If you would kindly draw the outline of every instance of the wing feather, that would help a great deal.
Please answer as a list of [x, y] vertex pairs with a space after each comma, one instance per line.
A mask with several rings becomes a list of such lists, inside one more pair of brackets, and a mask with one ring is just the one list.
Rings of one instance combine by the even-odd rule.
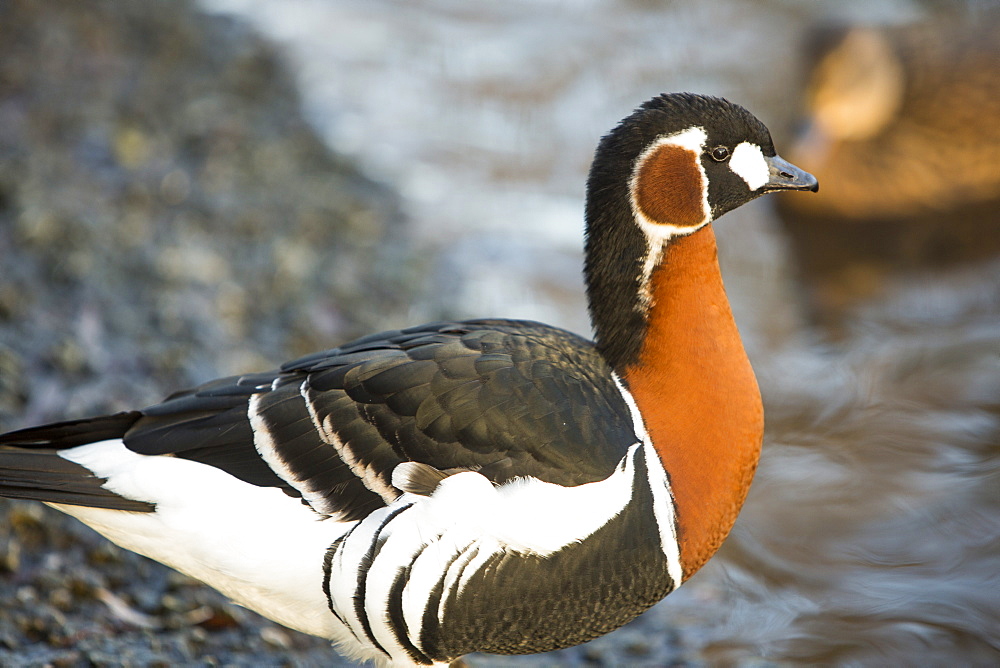
[[[368, 336], [334, 349], [304, 356], [273, 371], [222, 379], [169, 396], [164, 402], [114, 422], [128, 448], [141, 454], [183, 457], [214, 466], [255, 485], [276, 486], [302, 498], [319, 513], [357, 520], [402, 493], [393, 483], [393, 472], [400, 463], [412, 462], [436, 471], [477, 470], [498, 484], [523, 475], [566, 486], [606, 479], [636, 439], [630, 411], [616, 388], [610, 370], [590, 342], [558, 329], [523, 321], [483, 320], [460, 323], [440, 323]], [[61, 429], [70, 444], [89, 442], [83, 421]], [[413, 484], [423, 490], [430, 481]]]

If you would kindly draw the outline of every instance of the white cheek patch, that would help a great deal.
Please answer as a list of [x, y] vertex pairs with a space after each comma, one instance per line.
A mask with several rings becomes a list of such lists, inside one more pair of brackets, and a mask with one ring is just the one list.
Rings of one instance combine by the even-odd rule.
[[757, 190], [768, 182], [770, 169], [759, 146], [745, 141], [735, 147], [729, 163], [730, 169], [744, 180], [751, 191]]

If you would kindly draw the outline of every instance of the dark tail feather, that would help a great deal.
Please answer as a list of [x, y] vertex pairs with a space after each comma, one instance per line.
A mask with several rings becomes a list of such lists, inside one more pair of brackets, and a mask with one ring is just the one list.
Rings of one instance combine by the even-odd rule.
[[143, 512], [149, 512], [156, 508], [151, 504], [122, 497], [102, 487], [105, 480], [96, 476], [84, 467], [61, 457], [55, 449], [27, 449], [0, 447], [0, 496], [9, 498], [33, 500], [83, 506]]
[[122, 497], [102, 487], [106, 481], [77, 463], [62, 458], [56, 450], [38, 448], [29, 450], [18, 448], [0, 447], [0, 495], [12, 499], [25, 499], [99, 508], [110, 508], [114, 510], [132, 510], [140, 512], [149, 512], [155, 509], [152, 504]]
[[142, 416], [139, 411], [132, 411], [103, 416], [55, 423], [13, 431], [0, 435], [0, 445], [16, 446], [22, 448], [44, 448], [63, 449], [114, 438], [122, 438], [128, 429]]
[[60, 456], [57, 451], [94, 442], [122, 437], [141, 415], [137, 412], [124, 412], [113, 415], [56, 423], [0, 434], [0, 497], [120, 510], [150, 512], [156, 508], [151, 504], [122, 497], [104, 488], [105, 479], [95, 476], [90, 470]]

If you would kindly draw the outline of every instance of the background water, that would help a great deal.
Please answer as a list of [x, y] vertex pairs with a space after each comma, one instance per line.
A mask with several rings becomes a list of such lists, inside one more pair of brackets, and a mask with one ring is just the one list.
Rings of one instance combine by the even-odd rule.
[[[584, 180], [597, 139], [641, 102], [663, 91], [686, 90], [729, 96], [758, 113], [787, 145], [798, 102], [788, 88], [797, 75], [802, 31], [821, 11], [817, 6], [779, 0], [750, 3], [732, 1], [667, 3], [608, 0], [565, 2], [526, 0], [502, 3], [467, 3], [444, 0], [413, 2], [208, 0], [203, 6], [246, 19], [285, 50], [299, 79], [307, 114], [333, 149], [356, 158], [368, 174], [398, 189], [432, 263], [427, 301], [399, 318], [408, 322], [444, 310], [461, 316], [488, 313], [543, 319], [579, 331], [588, 331], [579, 273]], [[837, 3], [836, 15], [900, 20], [920, 13], [912, 4], [880, 1]], [[756, 241], [765, 222], [742, 224], [739, 218], [719, 227], [719, 235], [741, 235], [730, 247], [751, 242], [765, 272], [780, 259], [776, 250]], [[755, 208], [738, 212], [741, 219], [761, 217]], [[730, 279], [736, 291], [748, 279]]]

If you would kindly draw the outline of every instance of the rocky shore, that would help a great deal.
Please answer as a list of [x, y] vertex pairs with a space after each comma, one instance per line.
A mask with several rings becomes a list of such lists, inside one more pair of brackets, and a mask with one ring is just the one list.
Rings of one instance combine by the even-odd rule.
[[[406, 228], [395, 196], [328, 151], [302, 118], [297, 92], [272, 48], [234, 21], [204, 15], [189, 3], [90, 2], [83, 4], [42, 0], [0, 3], [0, 430], [154, 403], [170, 391], [222, 375], [271, 368], [294, 355], [331, 346], [362, 333], [399, 324], [380, 314], [403, 314], [409, 297]], [[173, 571], [115, 547], [78, 523], [37, 503], [0, 501], [0, 664], [5, 666], [162, 665], [341, 665], [326, 641], [289, 631], [227, 602], [223, 596]]]

